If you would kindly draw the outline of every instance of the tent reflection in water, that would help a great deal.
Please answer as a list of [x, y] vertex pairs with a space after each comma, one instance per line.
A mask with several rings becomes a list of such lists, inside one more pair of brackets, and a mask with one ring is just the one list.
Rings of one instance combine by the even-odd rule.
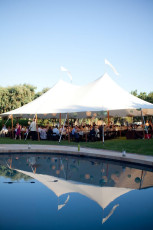
[[84, 86], [78, 86], [65, 82], [61, 80], [53, 87], [48, 91], [38, 98], [31, 102], [19, 108], [0, 115], [3, 116], [7, 116], [12, 115], [15, 117], [29, 117], [33, 115], [37, 114], [38, 118], [50, 118], [55, 117], [59, 118], [59, 114], [63, 114], [63, 118], [65, 118], [64, 114], [69, 113], [70, 117], [87, 117], [86, 112], [88, 111], [97, 113], [97, 117], [101, 117], [103, 115], [98, 112], [105, 111], [109, 111], [110, 116], [130, 116], [153, 115], [153, 104], [147, 102], [132, 95], [123, 89], [114, 82], [106, 72], [103, 76], [92, 82]]
[[[71, 206], [72, 199], [76, 193], [81, 195], [91, 200], [97, 204], [100, 208], [100, 212], [102, 217], [102, 224], [111, 219], [110, 217], [119, 210], [120, 198], [127, 200], [128, 196], [126, 194], [135, 190], [140, 191], [143, 189], [148, 188], [153, 186], [153, 175], [152, 171], [148, 171], [147, 167], [133, 166], [128, 167], [126, 164], [122, 165], [120, 163], [112, 162], [105, 160], [91, 159], [87, 159], [77, 158], [69, 156], [64, 157], [52, 155], [44, 155], [37, 155], [36, 158], [34, 154], [29, 156], [25, 155], [16, 159], [16, 155], [10, 159], [7, 155], [7, 157], [1, 156], [0, 160], [0, 164], [5, 165], [10, 169], [15, 170], [18, 172], [35, 179], [45, 186], [55, 194], [57, 201], [57, 210], [62, 213], [65, 209], [65, 207], [69, 208], [73, 206]], [[101, 183], [101, 178], [103, 178], [103, 183]], [[76, 165], [79, 166], [74, 170]], [[88, 177], [85, 175], [89, 175]]]
[[[15, 170], [17, 171], [24, 174], [29, 176], [37, 180], [43, 184], [47, 187], [52, 191], [54, 192], [58, 199], [63, 195], [67, 195], [67, 197], [64, 203], [62, 204], [58, 204], [58, 210], [61, 210], [68, 202], [72, 193], [78, 193], [87, 197], [97, 203], [103, 210], [112, 202], [119, 197], [129, 192], [134, 189], [125, 188], [111, 187], [102, 187], [80, 183], [72, 181], [67, 181], [63, 179], [48, 175], [40, 174], [29, 172], [24, 171], [16, 169]], [[108, 219], [114, 212], [115, 210], [119, 205], [120, 204], [115, 204], [109, 213], [105, 218], [102, 218], [102, 223], [105, 223]]]

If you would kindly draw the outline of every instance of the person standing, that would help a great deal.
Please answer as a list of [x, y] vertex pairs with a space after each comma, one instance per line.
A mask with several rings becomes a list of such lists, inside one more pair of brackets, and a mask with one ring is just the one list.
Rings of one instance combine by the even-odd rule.
[[37, 132], [36, 123], [36, 119], [33, 119], [33, 120], [30, 125], [29, 129], [31, 133], [32, 139], [33, 140], [37, 140]]
[[15, 140], [18, 136], [21, 141], [21, 127], [19, 123], [17, 123], [15, 136]]

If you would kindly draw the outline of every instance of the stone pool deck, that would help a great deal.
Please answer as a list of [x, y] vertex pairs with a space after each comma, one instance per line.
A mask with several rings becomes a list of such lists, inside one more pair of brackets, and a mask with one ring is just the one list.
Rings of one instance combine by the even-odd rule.
[[117, 160], [132, 163], [141, 164], [151, 166], [153, 166], [153, 156], [149, 156], [136, 154], [126, 153], [126, 156], [122, 156], [122, 153], [120, 152], [108, 150], [89, 148], [83, 148], [85, 147], [80, 148], [80, 151], [78, 151], [78, 147], [65, 146], [51, 145], [28, 145], [8, 144], [10, 145], [5, 144], [1, 144], [0, 147], [0, 153], [1, 155], [5, 154], [18, 153], [48, 153], [67, 154], [77, 156], [92, 157], [109, 159], [113, 160]]

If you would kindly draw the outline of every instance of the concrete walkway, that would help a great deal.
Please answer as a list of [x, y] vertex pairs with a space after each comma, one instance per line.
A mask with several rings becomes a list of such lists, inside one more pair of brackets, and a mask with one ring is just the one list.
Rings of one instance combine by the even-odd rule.
[[126, 153], [126, 156], [122, 156], [122, 153], [120, 152], [113, 151], [100, 149], [86, 148], [80, 148], [80, 151], [78, 151], [78, 147], [63, 146], [53, 145], [22, 145], [12, 144], [14, 145], [8, 144], [10, 145], [2, 144], [0, 146], [0, 154], [2, 155], [8, 153], [8, 154], [15, 153], [48, 153], [69, 154], [77, 156], [81, 156], [94, 157], [109, 159], [116, 160], [133, 163], [137, 163], [150, 166], [153, 166], [153, 156], [150, 156], [135, 154]]

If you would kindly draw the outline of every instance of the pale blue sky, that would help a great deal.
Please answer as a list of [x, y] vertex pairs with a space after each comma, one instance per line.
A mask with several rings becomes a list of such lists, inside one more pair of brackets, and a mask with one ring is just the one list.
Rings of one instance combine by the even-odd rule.
[[[0, 86], [4, 86], [27, 83], [37, 86], [39, 91], [46, 87], [52, 87], [61, 77], [63, 80], [70, 81], [65, 72], [60, 72], [60, 66], [63, 66], [71, 72], [74, 84], [83, 85], [97, 79], [107, 71], [110, 76], [122, 87], [128, 91], [134, 90], [143, 91], [148, 93], [153, 91], [153, 0], [0, 0]], [[115, 67], [121, 76], [116, 76], [110, 68], [103, 63], [105, 58], [109, 60]]]

